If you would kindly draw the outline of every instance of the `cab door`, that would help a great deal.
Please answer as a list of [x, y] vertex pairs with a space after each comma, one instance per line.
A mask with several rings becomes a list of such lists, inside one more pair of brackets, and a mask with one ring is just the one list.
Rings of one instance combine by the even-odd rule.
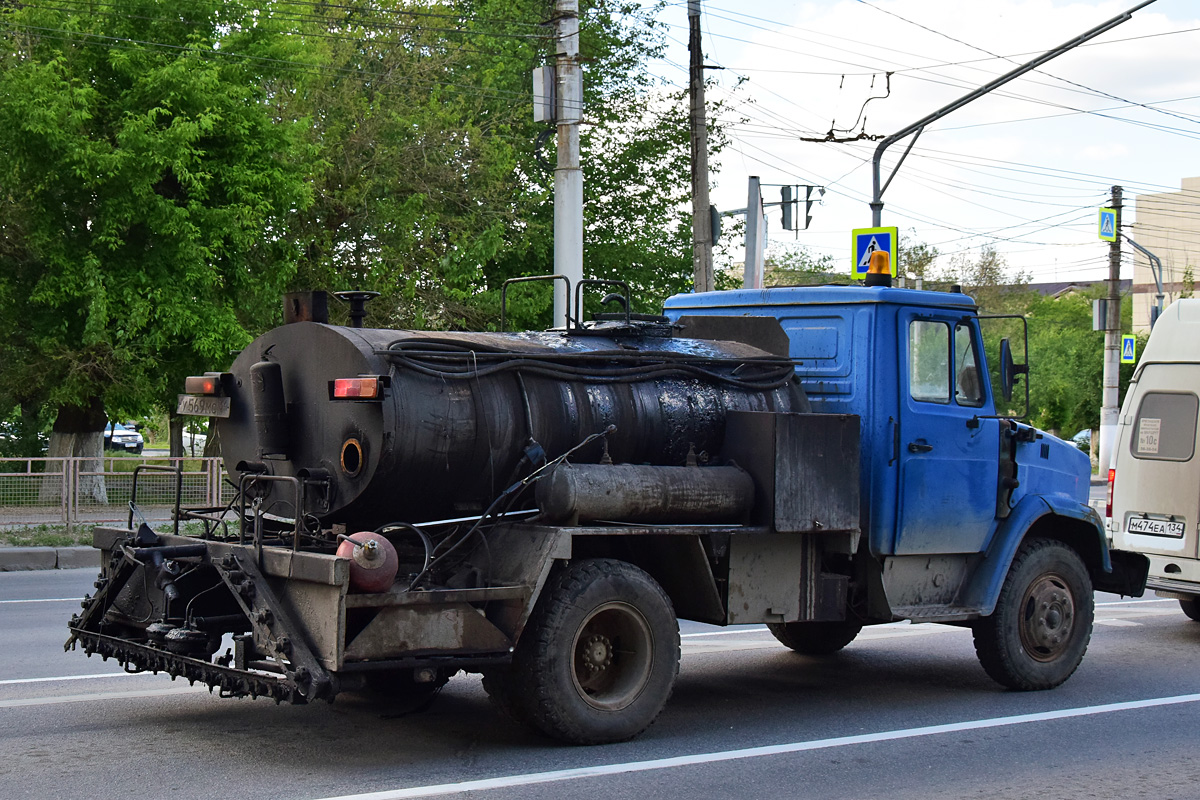
[[974, 318], [913, 311], [899, 314], [899, 359], [901, 378], [899, 382], [898, 469], [896, 554], [970, 553], [983, 551], [989, 540], [996, 514], [999, 420], [981, 418], [991, 412], [978, 328]]

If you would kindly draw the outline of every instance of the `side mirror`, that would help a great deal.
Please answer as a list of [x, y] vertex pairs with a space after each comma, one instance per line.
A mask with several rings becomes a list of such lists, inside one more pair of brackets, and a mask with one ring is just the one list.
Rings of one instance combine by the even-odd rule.
[[1006, 401], [1011, 400], [1013, 388], [1018, 374], [1028, 374], [1028, 364], [1015, 365], [1009, 341], [1006, 337], [1000, 341], [1000, 379], [1003, 396]]
[[1000, 343], [1000, 376], [1001, 388], [1003, 396], [1006, 401], [1011, 400], [1013, 387], [1015, 379], [1014, 370], [1015, 365], [1012, 356], [1010, 341], [1005, 337]]

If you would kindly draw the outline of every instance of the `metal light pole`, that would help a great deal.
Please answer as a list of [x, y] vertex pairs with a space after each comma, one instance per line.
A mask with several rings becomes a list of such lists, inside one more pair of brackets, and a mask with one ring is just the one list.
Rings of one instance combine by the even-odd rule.
[[[883, 204], [882, 195], [922, 131], [928, 124], [937, 120], [1062, 54], [1131, 19], [1134, 12], [1156, 1], [1146, 0], [1127, 11], [1024, 64], [977, 89], [880, 141], [876, 148], [873, 160], [873, 195], [870, 203], [873, 227], [880, 227]], [[886, 183], [881, 184], [880, 168], [882, 156], [886, 149], [910, 134], [914, 134], [905, 151], [893, 169]]]

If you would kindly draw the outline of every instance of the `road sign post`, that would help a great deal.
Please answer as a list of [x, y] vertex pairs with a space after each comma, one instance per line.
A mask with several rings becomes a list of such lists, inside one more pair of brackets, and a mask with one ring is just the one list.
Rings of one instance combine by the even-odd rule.
[[1112, 208], [1099, 208], [1098, 230], [1099, 238], [1105, 241], [1112, 242], [1116, 241], [1116, 210]]
[[1125, 364], [1132, 364], [1136, 362], [1136, 337], [1133, 335], [1122, 335], [1122, 343], [1121, 348], [1120, 363]]
[[864, 280], [869, 268], [871, 253], [877, 250], [889, 252], [891, 273], [894, 278], [897, 274], [898, 254], [898, 227], [874, 227], [873, 228], [857, 229], [852, 230], [852, 252], [854, 259], [851, 272], [851, 279]]

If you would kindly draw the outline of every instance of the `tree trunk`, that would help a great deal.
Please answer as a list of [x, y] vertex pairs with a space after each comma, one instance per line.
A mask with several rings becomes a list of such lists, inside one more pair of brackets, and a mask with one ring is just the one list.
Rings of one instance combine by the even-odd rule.
[[202, 455], [207, 458], [212, 457], [221, 457], [221, 445], [218, 432], [218, 427], [210, 417], [207, 430], [206, 441], [204, 446]]
[[183, 445], [183, 432], [185, 421], [183, 417], [176, 415], [169, 416], [169, 457], [174, 458], [181, 458], [185, 456]]
[[[77, 492], [79, 500], [88, 499], [99, 504], [107, 504], [108, 500], [105, 482], [102, 472], [103, 447], [103, 430], [107, 422], [102, 400], [95, 396], [84, 406], [60, 406], [50, 436], [47, 456], [52, 459], [80, 458], [85, 459], [79, 463], [79, 473], [98, 473], [79, 476]], [[39, 496], [39, 503], [48, 504], [62, 501], [62, 487], [60, 481], [43, 481]]]

